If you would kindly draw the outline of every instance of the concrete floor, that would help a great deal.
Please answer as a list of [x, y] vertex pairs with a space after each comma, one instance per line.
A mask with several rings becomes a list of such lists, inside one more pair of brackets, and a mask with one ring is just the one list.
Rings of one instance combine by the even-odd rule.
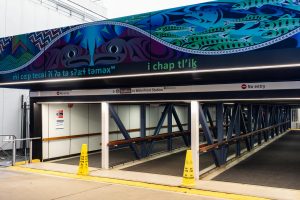
[[[12, 165], [12, 151], [10, 150], [2, 150], [0, 146], [0, 166], [2, 166], [7, 167]], [[22, 149], [18, 149], [16, 153], [16, 162], [19, 162], [24, 161], [29, 159], [28, 153], [29, 151], [27, 148], [27, 151]]]
[[[109, 183], [87, 182], [80, 180], [52, 177], [54, 176], [37, 175], [29, 174], [22, 172], [9, 171], [0, 169], [0, 199], [24, 199], [24, 195], [29, 199], [94, 199], [98, 198], [105, 199], [116, 199], [122, 198], [123, 200], [140, 198], [147, 199], [151, 199], [155, 198], [160, 199], [214, 199], [205, 197], [186, 195], [179, 193], [175, 193], [117, 185]], [[113, 178], [132, 181], [152, 183], [161, 185], [180, 186], [182, 181], [181, 177], [173, 176], [159, 175], [156, 171], [148, 173], [142, 173], [154, 170], [150, 167], [157, 167], [165, 170], [162, 174], [168, 174], [175, 172], [182, 176], [182, 172], [176, 166], [180, 165], [178, 159], [184, 160], [185, 153], [181, 152], [161, 158], [136, 165], [128, 168], [135, 169], [131, 171], [127, 169], [123, 170], [102, 170], [94, 168], [90, 168], [90, 172], [91, 176]], [[268, 182], [273, 182], [272, 176], [267, 177], [260, 173], [256, 178], [251, 171], [256, 170], [254, 167], [268, 160], [264, 158], [272, 157], [275, 158], [280, 157], [282, 162], [286, 162], [292, 165], [287, 169], [292, 171], [294, 177], [287, 176], [290, 180], [282, 180], [282, 182], [290, 183], [294, 183], [300, 178], [296, 171], [299, 167], [299, 158], [296, 154], [300, 150], [298, 145], [300, 138], [300, 134], [294, 135], [286, 135], [276, 141], [259, 152], [260, 153], [269, 148], [274, 149], [261, 157], [262, 158], [254, 165], [249, 164], [252, 167], [242, 174], [235, 174], [233, 177], [243, 179], [243, 175], [247, 175], [254, 180], [258, 178], [263, 179]], [[270, 199], [286, 199], [290, 200], [299, 199], [300, 195], [300, 189], [296, 190], [254, 185], [248, 185], [253, 183], [249, 182], [240, 184], [239, 182], [233, 183], [225, 180], [217, 181], [197, 181], [195, 187], [201, 190], [223, 192], [229, 194], [235, 193], [245, 195], [262, 197]], [[78, 169], [78, 159], [75, 165], [66, 165], [55, 163], [38, 163], [26, 165], [26, 168], [49, 171], [56, 171], [71, 174], [76, 174]], [[264, 168], [272, 171], [275, 165], [285, 166], [278, 164], [279, 161], [275, 163], [265, 163]], [[274, 170], [273, 177], [280, 179], [283, 175], [277, 175], [278, 171]], [[200, 158], [200, 163], [204, 166], [204, 162], [203, 154]], [[234, 151], [234, 145], [229, 150], [231, 155]], [[207, 160], [212, 159], [211, 155], [206, 154]], [[124, 155], [124, 151], [120, 151], [120, 156]], [[37, 195], [30, 197], [34, 191]], [[272, 147], [275, 143], [279, 143], [279, 145]], [[248, 159], [250, 159], [256, 156], [255, 154]], [[289, 147], [286, 147], [287, 143]]]
[[[166, 175], [177, 176], [181, 177], [183, 174], [186, 152], [184, 151], [182, 152], [176, 153], [174, 154], [146, 162], [125, 168], [122, 170], [140, 172], [158, 174]], [[199, 164], [200, 170], [201, 171], [211, 166], [215, 166], [212, 154], [209, 151], [208, 153], [204, 153], [200, 154]], [[231, 155], [235, 155], [235, 146], [233, 145], [231, 146], [230, 146], [228, 154]], [[244, 149], [245, 147], [244, 143], [241, 143], [241, 148]]]
[[[181, 152], [164, 157], [146, 162], [144, 163], [125, 168], [122, 170], [128, 171], [132, 171], [150, 173], [166, 175], [177, 176], [181, 176], [183, 175], [183, 171], [185, 160], [186, 152], [184, 151], [182, 152]], [[214, 162], [212, 157], [209, 153], [205, 153], [200, 155], [200, 170], [202, 170], [212, 165], [214, 165]]]
[[[222, 194], [211, 195], [214, 197], [222, 198], [226, 198], [223, 194], [232, 194], [243, 195], [236, 198], [238, 199], [248, 199], [244, 195], [255, 197], [259, 197], [267, 199], [271, 199], [290, 200], [300, 199], [300, 190], [295, 190], [261, 186], [244, 184], [224, 182], [216, 181], [210, 181], [200, 180], [196, 182], [195, 189], [203, 191], [212, 191], [224, 193]], [[126, 180], [132, 183], [146, 183], [155, 184], [150, 187], [146, 187], [149, 189], [157, 189], [156, 185], [161, 185], [175, 187], [180, 187], [182, 183], [182, 178], [180, 177], [162, 175], [146, 173], [128, 171], [116, 170], [103, 170], [94, 168], [90, 168], [90, 178], [99, 179], [95, 182], [102, 182], [103, 177], [106, 183], [110, 183], [115, 184], [120, 182], [118, 181]], [[55, 176], [72, 178], [76, 177], [78, 171], [78, 167], [73, 165], [68, 165], [53, 163], [45, 162], [47, 163], [36, 163], [24, 165], [19, 167], [13, 167], [8, 169], [14, 171], [16, 170], [29, 173], [34, 173], [46, 175], [55, 174]], [[226, 199], [231, 199], [229, 195]], [[105, 178], [112, 179], [109, 181]], [[129, 183], [125, 183], [126, 187]], [[119, 184], [124, 185], [124, 182]], [[202, 193], [201, 195], [206, 195]], [[116, 182], [114, 181], [119, 180]]]
[[108, 200], [141, 200], [139, 199], [148, 200], [153, 200], [151, 199], [162, 200], [168, 199], [177, 200], [218, 200], [215, 198], [192, 195], [170, 192], [133, 187], [121, 185], [111, 184], [95, 182], [70, 179], [59, 177], [34, 174], [8, 170], [4, 169], [0, 169], [0, 199], [11, 200], [22, 200], [26, 199], [35, 200], [52, 200], [56, 199], [67, 200], [78, 200], [82, 199], [87, 200], [103, 199]]
[[[110, 153], [110, 158], [109, 163], [110, 161], [110, 167], [111, 167], [125, 163], [136, 160], [136, 159], [131, 149], [126, 147], [126, 148], [111, 150]], [[91, 167], [100, 168], [101, 166], [101, 152], [97, 152], [99, 153], [93, 153], [89, 155], [89, 166]], [[153, 149], [153, 153], [167, 152], [167, 140], [163, 140], [165, 141], [159, 141], [154, 143]], [[79, 156], [75, 156], [77, 157], [68, 158], [55, 161], [53, 162], [56, 163], [74, 165], [78, 165], [79, 161]], [[178, 137], [173, 139], [173, 149], [175, 149], [180, 148], [185, 146], [182, 138]], [[137, 146], [138, 150], [140, 147], [138, 144]]]
[[[186, 152], [184, 151], [165, 156], [154, 160], [147, 161], [143, 163], [134, 165], [121, 170], [130, 171], [134, 171], [138, 172], [151, 173], [164, 175], [168, 175], [181, 177], [183, 173]], [[124, 148], [120, 149], [110, 150], [110, 167], [136, 160], [133, 153], [130, 148]], [[211, 153], [204, 153], [200, 155], [199, 167], [200, 165], [200, 171], [214, 165], [214, 161]], [[101, 152], [89, 154], [89, 167], [100, 168], [101, 164]], [[167, 140], [156, 142], [154, 144], [153, 153], [166, 152], [167, 148]], [[79, 160], [79, 156], [74, 157], [55, 161], [53, 163], [63, 164], [74, 165], [78, 166]], [[175, 149], [185, 147], [184, 143], [181, 137], [173, 138], [173, 148]], [[233, 144], [229, 149], [229, 155], [235, 155], [235, 147]], [[245, 145], [242, 141], [241, 146], [242, 149], [245, 149]], [[138, 149], [141, 147], [137, 145]]]
[[300, 190], [300, 172], [299, 174], [300, 166], [300, 158], [299, 154], [300, 150], [300, 131], [292, 131], [268, 146], [247, 159], [216, 177], [212, 180], [256, 185], [283, 188]]

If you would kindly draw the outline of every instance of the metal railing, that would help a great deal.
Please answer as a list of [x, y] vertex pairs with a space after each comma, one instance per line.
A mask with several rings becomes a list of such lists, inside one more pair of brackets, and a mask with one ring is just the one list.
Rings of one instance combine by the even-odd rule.
[[[11, 162], [12, 167], [13, 166], [15, 165], [17, 161], [25, 161], [25, 163], [28, 159], [28, 163], [32, 163], [32, 146], [33, 140], [38, 140], [42, 138], [38, 137], [34, 138], [29, 138], [17, 139], [16, 136], [12, 135], [1, 135], [0, 137], [5, 137], [2, 141], [2, 145], [0, 147], [0, 151], [5, 157], [6, 163]], [[9, 146], [10, 143], [11, 145], [11, 146], [5, 149], [4, 146]], [[22, 144], [26, 144], [23, 147]], [[27, 148], [28, 150], [28, 155], [27, 152]], [[17, 143], [20, 142], [19, 144]]]
[[15, 141], [16, 137], [15, 135], [0, 135], [1, 140], [0, 141], [0, 160], [1, 160], [0, 164], [1, 166], [4, 165], [4, 166], [11, 165], [13, 162], [13, 152], [15, 148], [15, 145], [13, 141]]
[[[26, 145], [28, 141], [29, 143], [29, 155], [28, 153], [29, 157], [28, 162], [31, 163], [32, 163], [32, 141], [34, 140], [38, 140], [42, 138], [38, 137], [35, 137], [37, 138], [31, 138], [15, 139], [13, 142], [14, 147], [13, 154], [13, 160], [12, 165], [14, 166], [16, 162], [16, 158], [17, 150], [16, 145], [18, 141], [23, 142], [25, 142]], [[27, 159], [27, 157], [25, 154], [25, 159], [24, 161], [28, 160]], [[25, 149], [27, 149], [26, 147]]]

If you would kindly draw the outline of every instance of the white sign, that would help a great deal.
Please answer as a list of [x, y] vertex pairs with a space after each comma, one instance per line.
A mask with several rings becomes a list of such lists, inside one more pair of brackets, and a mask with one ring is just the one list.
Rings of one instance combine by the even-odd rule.
[[64, 110], [62, 109], [60, 109], [56, 111], [56, 129], [64, 129]]
[[285, 90], [300, 89], [300, 81], [292, 81], [288, 82], [270, 82], [248, 83], [221, 84], [201, 85], [177, 86], [155, 87], [128, 88], [103, 89], [85, 90], [58, 91], [48, 91], [34, 92], [30, 93], [30, 97], [42, 97], [65, 96], [87, 96], [110, 95], [123, 95], [146, 94], [155, 94], [186, 93], [217, 92], [230, 92], [234, 91], [241, 92], [253, 91], [274, 90]]

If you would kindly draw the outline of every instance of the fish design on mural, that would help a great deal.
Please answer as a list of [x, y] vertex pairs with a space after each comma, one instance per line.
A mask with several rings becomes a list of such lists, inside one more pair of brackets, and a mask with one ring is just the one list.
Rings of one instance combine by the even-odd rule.
[[207, 47], [207, 50], [211, 50], [215, 51], [231, 49], [243, 48], [247, 47], [252, 46], [256, 43], [252, 42], [242, 41], [234, 41], [230, 40], [232, 41], [227, 41], [213, 45], [214, 46]]
[[195, 34], [193, 35], [188, 36], [185, 40], [189, 43], [198, 42], [199, 42], [207, 40], [214, 38], [216, 37], [212, 34]]
[[195, 31], [195, 27], [186, 27], [182, 26], [170, 25], [165, 25], [167, 26], [160, 27], [155, 30], [158, 32], [171, 32], [186, 31], [194, 32]]
[[270, 30], [277, 29], [285, 28], [289, 29], [293, 29], [300, 26], [300, 18], [293, 18], [289, 15], [285, 15], [274, 21], [270, 21], [262, 22], [260, 26], [261, 28]]
[[223, 25], [221, 20], [223, 17], [223, 13], [222, 8], [218, 7], [220, 6], [208, 5], [203, 5], [202, 7], [198, 7], [196, 11], [192, 11], [186, 14], [185, 14], [183, 19], [186, 23], [200, 27], [207, 28], [211, 27], [212, 25], [216, 26]]
[[180, 36], [173, 33], [165, 32], [154, 32], [153, 35], [159, 38], [180, 38]]
[[237, 3], [232, 6], [235, 10], [239, 9], [243, 9], [248, 10], [248, 9], [256, 7], [257, 8], [261, 7], [265, 5], [279, 5], [284, 2], [286, 1], [284, 0], [244, 0], [242, 1]]
[[[102, 26], [90, 27], [83, 32], [79, 30], [68, 34], [52, 45], [52, 47], [45, 52], [47, 62], [46, 67], [47, 69], [60, 68], [69, 68], [101, 66], [111, 65], [123, 63], [142, 62], [148, 61], [150, 57], [155, 60], [159, 58], [162, 54], [170, 59], [176, 59], [181, 53], [174, 50], [169, 50], [161, 44], [155, 41], [151, 41], [148, 37], [138, 32], [125, 28], [109, 25], [104, 25]], [[154, 51], [149, 47], [152, 45], [165, 50], [160, 52]], [[92, 29], [96, 30], [92, 36], [91, 33]], [[89, 33], [84, 36], [84, 32]], [[78, 44], [76, 41], [82, 41]], [[67, 43], [68, 45], [63, 45]]]
[[196, 49], [207, 50], [211, 51], [231, 49], [245, 47], [247, 47], [251, 45], [254, 45], [254, 42], [250, 42], [251, 38], [252, 37], [247, 37], [238, 39], [236, 38], [222, 37], [218, 37], [211, 35], [204, 36], [201, 35], [197, 35], [190, 37], [187, 39], [187, 43], [182, 46], [185, 47], [192, 49]]
[[235, 25], [231, 24], [230, 25], [218, 27], [214, 28], [214, 27], [208, 29], [200, 33], [203, 35], [208, 34], [212, 35], [210, 34], [216, 34], [223, 35], [225, 34], [230, 30], [234, 28], [234, 26]]
[[150, 58], [162, 61], [198, 55], [223, 55], [257, 50], [262, 48], [269, 49], [275, 48], [274, 45], [282, 41], [288, 41], [285, 48], [299, 48], [300, 38], [295, 36], [300, 33], [300, 11], [298, 2], [286, 0], [248, 0], [230, 1], [222, 0], [176, 8], [120, 18], [113, 20], [97, 22], [32, 33], [0, 39], [0, 74], [7, 74], [21, 70], [33, 70], [75, 68], [85, 66], [89, 67], [111, 65], [116, 65], [133, 62], [147, 62]]
[[231, 21], [230, 20], [225, 23], [225, 25], [231, 24], [234, 23], [248, 23], [252, 22], [255, 23], [259, 23], [263, 21], [269, 20], [271, 17], [272, 16], [264, 15], [252, 15], [248, 14], [246, 17], [235, 19]]
[[262, 37], [269, 38], [273, 38], [281, 36], [288, 33], [289, 31], [289, 29], [287, 28], [278, 28], [280, 29], [270, 30], [269, 30], [263, 33], [262, 36]]

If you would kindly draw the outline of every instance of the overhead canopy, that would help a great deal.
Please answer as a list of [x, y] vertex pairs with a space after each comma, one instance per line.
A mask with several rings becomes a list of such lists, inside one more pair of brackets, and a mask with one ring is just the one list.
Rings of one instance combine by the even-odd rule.
[[245, 0], [243, 1], [216, 1], [132, 16], [111, 20], [49, 30], [10, 37], [0, 39], [0, 86], [29, 88], [35, 90], [64, 89], [153, 86], [244, 82], [269, 81], [299, 80], [300, 48], [300, 5], [291, 1], [257, 1]]

